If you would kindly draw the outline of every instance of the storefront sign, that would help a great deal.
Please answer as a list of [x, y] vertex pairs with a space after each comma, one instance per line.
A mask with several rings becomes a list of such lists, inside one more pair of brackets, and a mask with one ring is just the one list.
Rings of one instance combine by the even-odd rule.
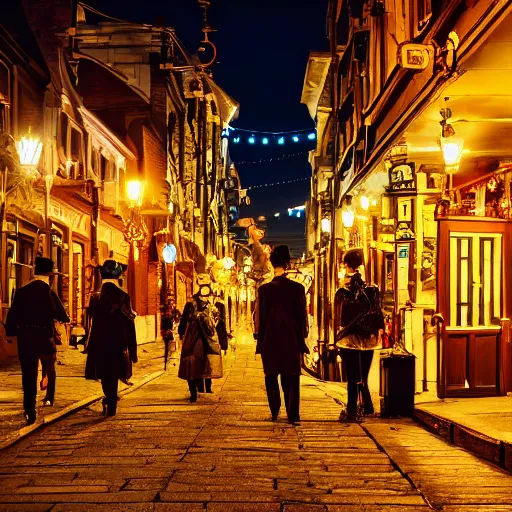
[[413, 163], [403, 163], [393, 166], [389, 171], [389, 183], [388, 192], [412, 193], [416, 193], [415, 164]]
[[53, 220], [61, 223], [66, 226], [71, 228], [73, 232], [78, 233], [90, 239], [90, 216], [86, 214], [70, 208], [52, 198], [49, 209], [50, 216]]
[[398, 54], [398, 62], [401, 67], [405, 69], [418, 70], [423, 70], [428, 67], [430, 60], [430, 51], [432, 51], [432, 47], [423, 44], [405, 43], [400, 46]]

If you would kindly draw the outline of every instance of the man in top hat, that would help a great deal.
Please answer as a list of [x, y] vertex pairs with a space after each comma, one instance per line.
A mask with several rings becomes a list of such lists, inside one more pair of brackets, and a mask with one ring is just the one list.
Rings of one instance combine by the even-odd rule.
[[280, 410], [281, 402], [278, 380], [279, 375], [284, 396], [287, 415], [289, 423], [296, 425], [300, 420], [299, 408], [300, 394], [300, 380], [302, 357], [304, 353], [310, 353], [305, 341], [308, 331], [305, 290], [303, 285], [287, 278], [285, 272], [289, 267], [291, 259], [288, 246], [282, 245], [275, 248], [269, 257], [274, 270], [274, 278], [270, 283], [264, 284], [258, 289], [258, 309], [257, 342], [256, 353], [261, 354], [265, 378], [265, 382], [272, 421], [276, 421]]
[[40, 359], [43, 369], [43, 374], [49, 378], [45, 397], [43, 403], [48, 406], [52, 406], [54, 401], [56, 377], [55, 365], [56, 357], [56, 348], [54, 338], [54, 321], [68, 323], [70, 320], [61, 301], [57, 295], [50, 287], [50, 277], [53, 273], [54, 262], [50, 259], [36, 256], [35, 263], [34, 278], [29, 284], [17, 290], [7, 317], [6, 328], [7, 336], [17, 336], [18, 348], [18, 354], [21, 366], [25, 417], [28, 425], [33, 424], [36, 418], [36, 406], [38, 365]]
[[89, 306], [92, 322], [89, 340], [87, 347], [87, 359], [85, 371], [86, 379], [101, 380], [102, 388], [105, 395], [103, 402], [103, 411], [105, 416], [115, 416], [117, 411], [118, 389], [118, 380], [126, 383], [132, 374], [132, 363], [137, 363], [137, 345], [134, 319], [136, 314], [132, 311], [129, 295], [119, 287], [119, 282], [124, 270], [123, 266], [114, 260], [106, 260], [100, 268], [102, 286], [100, 294], [92, 297]]

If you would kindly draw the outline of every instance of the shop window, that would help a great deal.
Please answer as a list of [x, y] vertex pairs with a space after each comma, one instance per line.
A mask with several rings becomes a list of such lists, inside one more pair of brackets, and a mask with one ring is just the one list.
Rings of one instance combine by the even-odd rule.
[[68, 117], [66, 114], [62, 113], [60, 117], [60, 144], [65, 156], [67, 156], [67, 148], [68, 130], [69, 122]]
[[54, 229], [51, 235], [51, 258], [54, 262], [56, 272], [54, 280], [53, 287], [56, 292], [65, 306], [68, 311], [69, 309], [69, 266], [68, 253], [69, 255], [68, 245], [64, 243], [63, 233], [60, 230]]
[[74, 325], [83, 325], [84, 303], [84, 248], [82, 244], [74, 242], [73, 245], [73, 266], [72, 270], [73, 282], [72, 307], [72, 321]]
[[417, 0], [416, 4], [415, 15], [415, 20], [414, 35], [416, 36], [420, 34], [428, 24], [428, 23], [432, 16], [432, 0]]

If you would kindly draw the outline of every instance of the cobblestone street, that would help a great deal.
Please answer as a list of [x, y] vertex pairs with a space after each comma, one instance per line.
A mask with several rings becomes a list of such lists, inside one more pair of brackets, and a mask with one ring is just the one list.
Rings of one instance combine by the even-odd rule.
[[[99, 382], [84, 379], [86, 355], [82, 353], [83, 347], [75, 348], [68, 346], [58, 346], [56, 370], [57, 376], [55, 405], [49, 408], [42, 406], [42, 399], [46, 392], [39, 391], [38, 401], [37, 422], [44, 421], [46, 417], [59, 413], [65, 409], [85, 399], [102, 394], [101, 386]], [[21, 382], [21, 370], [17, 356], [1, 362], [0, 367], [0, 377], [2, 381], [2, 386], [0, 392], [0, 445], [17, 434], [25, 425], [23, 410], [23, 396]], [[132, 382], [136, 383], [156, 371], [163, 370], [163, 343], [155, 343], [139, 345], [139, 361], [134, 367], [134, 374]], [[121, 382], [118, 388], [122, 391], [129, 388]]]
[[512, 479], [510, 475], [431, 435], [410, 421], [370, 420], [361, 425], [344, 425], [337, 421], [340, 408], [320, 383], [307, 377], [302, 379], [301, 426], [287, 425], [283, 410], [277, 424], [270, 423], [260, 360], [255, 360], [253, 345], [243, 343], [225, 359], [225, 377], [214, 382], [214, 395], [201, 395], [196, 404], [189, 404], [187, 384], [176, 377], [177, 367], [171, 364], [170, 372], [122, 398], [117, 417], [103, 420], [98, 403], [42, 429], [0, 454], [0, 511], [72, 512], [83, 511], [234, 512], [342, 512], [384, 510], [406, 512], [436, 508], [451, 512], [494, 511], [512, 511]]

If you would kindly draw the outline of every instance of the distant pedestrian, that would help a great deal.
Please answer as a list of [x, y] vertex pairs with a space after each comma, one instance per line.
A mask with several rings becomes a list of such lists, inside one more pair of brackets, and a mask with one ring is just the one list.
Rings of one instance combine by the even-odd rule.
[[221, 350], [227, 350], [227, 336], [221, 338], [222, 343], [226, 342], [225, 346], [220, 345], [217, 330], [217, 326], [219, 319], [219, 312], [211, 302], [212, 295], [210, 286], [202, 285], [198, 293], [186, 305], [177, 331], [182, 339], [182, 347], [178, 374], [179, 378], [187, 380], [190, 393], [190, 402], [197, 402], [198, 392], [212, 393], [212, 378], [222, 378], [222, 359]]
[[24, 409], [27, 425], [33, 424], [36, 419], [36, 407], [37, 385], [39, 359], [41, 363], [43, 376], [45, 380], [46, 395], [43, 401], [43, 405], [52, 406], [55, 398], [56, 376], [55, 366], [56, 358], [55, 331], [55, 321], [66, 323], [70, 321], [63, 305], [56, 293], [50, 287], [50, 278], [53, 274], [54, 261], [47, 258], [37, 257], [35, 261], [34, 278], [29, 284], [17, 290], [7, 318], [6, 329], [8, 336], [17, 336], [18, 352], [21, 368], [24, 397]]
[[304, 286], [287, 278], [285, 272], [291, 261], [288, 247], [284, 245], [275, 248], [269, 258], [274, 268], [275, 276], [271, 282], [263, 285], [258, 289], [257, 322], [257, 342], [256, 353], [261, 354], [265, 378], [265, 382], [272, 421], [276, 421], [279, 413], [281, 402], [278, 380], [279, 374], [289, 423], [297, 425], [300, 420], [300, 377], [303, 353], [310, 353], [304, 339], [308, 336], [308, 328], [306, 306], [306, 298]]
[[169, 306], [165, 305], [161, 307], [161, 318], [160, 329], [162, 338], [164, 342], [164, 370], [166, 370], [170, 351], [172, 342], [174, 341], [173, 326], [174, 326], [173, 317]]
[[346, 275], [344, 284], [335, 294], [335, 317], [336, 341], [339, 348], [343, 366], [347, 379], [348, 402], [346, 411], [342, 411], [340, 417], [342, 421], [354, 421], [358, 419], [358, 394], [361, 394], [364, 415], [370, 415], [374, 413], [374, 408], [368, 386], [368, 376], [373, 357], [373, 350], [382, 348], [381, 341], [381, 331], [384, 327], [384, 319], [380, 305], [380, 296], [378, 286], [367, 286], [358, 270], [363, 263], [362, 257], [359, 250], [355, 249], [347, 252], [343, 259], [346, 269]]
[[135, 316], [132, 310], [129, 295], [119, 287], [119, 279], [123, 271], [122, 267], [115, 260], [106, 260], [100, 268], [102, 283], [100, 295], [92, 296], [89, 307], [92, 318], [92, 324], [87, 349], [87, 358], [85, 374], [86, 379], [101, 380], [102, 388], [105, 395], [103, 402], [103, 411], [106, 416], [114, 416], [117, 410], [118, 390], [118, 381], [128, 382], [132, 374], [132, 363], [137, 363], [137, 346], [134, 320]]

